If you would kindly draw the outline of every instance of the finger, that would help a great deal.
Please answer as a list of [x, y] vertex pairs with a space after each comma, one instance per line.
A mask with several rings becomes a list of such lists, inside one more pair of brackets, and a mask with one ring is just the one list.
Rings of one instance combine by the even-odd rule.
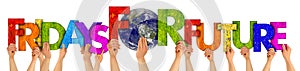
[[142, 44], [141, 48], [142, 52], [144, 49], [145, 44], [144, 46], [145, 43], [144, 42], [144, 37], [141, 37], [141, 46]]
[[268, 49], [272, 52], [275, 50], [272, 48]]
[[62, 48], [61, 50], [62, 52], [66, 52], [66, 48]]
[[64, 51], [67, 52], [67, 48], [64, 48]]
[[287, 50], [286, 49], [286, 48], [284, 44], [282, 44], [282, 52]]
[[44, 43], [45, 47], [45, 50], [48, 51], [50, 50], [49, 45], [49, 43], [47, 42]]
[[34, 47], [36, 48], [34, 49], [39, 51], [40, 50], [39, 47]]
[[10, 43], [10, 45], [16, 45], [14, 43]]
[[120, 49], [120, 46], [116, 46], [116, 49]]
[[11, 48], [12, 51], [16, 51], [18, 49], [14, 47]]
[[101, 57], [104, 53], [104, 50], [102, 50]]
[[180, 49], [178, 45], [177, 45], [176, 49], [176, 53], [180, 52]]
[[180, 44], [182, 42], [178, 41], [177, 44]]
[[142, 46], [142, 39], [140, 38], [139, 37], [138, 46], [137, 50], [140, 51]]
[[226, 52], [230, 51], [229, 47], [226, 47]]
[[145, 48], [144, 48], [146, 52], [148, 50], [148, 46], [146, 38], [144, 38], [144, 44]]
[[286, 45], [286, 50], [288, 51], [292, 51], [291, 50], [290, 46], [286, 44], [285, 47]]
[[112, 45], [111, 47], [114, 49], [119, 49], [119, 45]]
[[242, 56], [243, 52], [243, 49], [241, 49], [240, 53]]
[[81, 47], [81, 52], [80, 50], [81, 54], [83, 54], [85, 50], [84, 51], [85, 47]]
[[14, 43], [10, 43], [9, 47], [11, 48], [15, 48], [16, 47]]
[[143, 51], [146, 51], [147, 50], [146, 46], [147, 48], [147, 43], [146, 38], [143, 37], [143, 42], [142, 40], [143, 45], [142, 43], [143, 47]]
[[86, 44], [85, 48], [85, 52], [89, 52], [90, 47], [91, 45], [90, 44]]
[[66, 45], [62, 44], [62, 48], [65, 48], [65, 46]]

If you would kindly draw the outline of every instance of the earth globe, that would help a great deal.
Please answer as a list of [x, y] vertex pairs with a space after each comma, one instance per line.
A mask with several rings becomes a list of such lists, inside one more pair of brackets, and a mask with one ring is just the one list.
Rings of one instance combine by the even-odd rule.
[[137, 50], [138, 46], [138, 42], [140, 37], [145, 37], [147, 41], [148, 49], [154, 48], [157, 44], [158, 40], [157, 41], [158, 37], [157, 32], [158, 31], [157, 27], [158, 23], [157, 25], [158, 18], [156, 14], [152, 11], [147, 9], [141, 8], [137, 8], [139, 9], [134, 9], [130, 11], [130, 14], [126, 15], [124, 15], [121, 19], [121, 21], [129, 21], [129, 27], [126, 29], [119, 29], [118, 33], [119, 33], [121, 41], [123, 42], [125, 46], [132, 50]]

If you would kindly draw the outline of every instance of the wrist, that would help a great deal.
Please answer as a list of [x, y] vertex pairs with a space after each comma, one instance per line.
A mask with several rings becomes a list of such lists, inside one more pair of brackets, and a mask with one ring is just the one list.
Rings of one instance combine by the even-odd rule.
[[285, 61], [290, 61], [290, 59], [288, 58], [284, 58]]
[[36, 61], [38, 59], [33, 57], [32, 60], [32, 61]]
[[110, 55], [111, 60], [112, 59], [116, 59], [116, 56], [112, 55]]
[[57, 59], [62, 60], [66, 57], [60, 57]]
[[9, 59], [14, 59], [14, 56], [9, 56]]
[[37, 60], [36, 59], [32, 59], [32, 63], [36, 63]]
[[290, 63], [292, 61], [289, 59], [285, 59], [286, 64], [287, 63]]
[[100, 64], [101, 62], [102, 61], [96, 60], [95, 59], [96, 64]]
[[139, 64], [145, 64], [146, 62], [144, 58], [137, 58]]
[[184, 59], [189, 60], [190, 60], [190, 57], [187, 57]]
[[178, 53], [176, 53], [176, 57], [177, 57], [181, 58], [182, 54]]
[[46, 57], [45, 55], [45, 59], [50, 59], [52, 57], [50, 56]]
[[63, 61], [64, 58], [61, 57], [57, 60], [59, 61]]
[[43, 62], [46, 61], [46, 62], [50, 62], [50, 59], [46, 58], [45, 58]]
[[267, 59], [268, 62], [271, 62], [273, 60], [271, 59]]
[[83, 58], [85, 62], [86, 61], [89, 61], [91, 59], [89, 58], [85, 58], [87, 57]]
[[250, 61], [250, 58], [245, 58], [246, 61]]
[[45, 57], [45, 59], [49, 59], [50, 61], [51, 57]]
[[233, 62], [232, 59], [228, 59], [228, 63], [232, 63]]
[[213, 62], [215, 61], [212, 59], [208, 61]]

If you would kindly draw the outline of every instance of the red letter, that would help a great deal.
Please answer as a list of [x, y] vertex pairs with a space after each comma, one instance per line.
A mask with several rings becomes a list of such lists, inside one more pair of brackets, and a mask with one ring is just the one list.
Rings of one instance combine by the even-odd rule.
[[128, 28], [129, 24], [128, 25], [128, 21], [118, 21], [117, 18], [118, 20], [118, 15], [121, 14], [129, 14], [130, 12], [129, 10], [131, 9], [127, 6], [121, 7], [123, 6], [112, 6], [114, 7], [109, 7], [109, 40], [112, 39], [118, 39], [118, 29], [120, 28], [124, 28], [122, 29]]

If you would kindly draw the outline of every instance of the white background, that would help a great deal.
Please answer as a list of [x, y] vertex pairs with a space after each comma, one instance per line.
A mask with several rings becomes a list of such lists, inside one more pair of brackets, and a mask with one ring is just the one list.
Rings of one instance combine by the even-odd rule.
[[[241, 21], [241, 36], [244, 37], [240, 39], [244, 42], [247, 42], [249, 37], [249, 21], [258, 21], [258, 23], [266, 23], [278, 21], [287, 21], [287, 29], [280, 29], [280, 32], [287, 32], [287, 40], [280, 40], [279, 43], [286, 43], [291, 46], [292, 50], [291, 59], [297, 71], [299, 66], [299, 57], [296, 57], [297, 54], [300, 54], [299, 49], [300, 45], [297, 44], [300, 34], [297, 30], [299, 30], [298, 23], [300, 14], [300, 10], [297, 10], [297, 7], [300, 7], [299, 2], [295, 0], [215, 0], [220, 11], [223, 19], [223, 23], [230, 23], [233, 21]], [[8, 18], [25, 18], [25, 22], [34, 22], [35, 19], [44, 19], [44, 21], [52, 21], [57, 22], [61, 24], [66, 28], [68, 25], [69, 21], [75, 19], [78, 9], [82, 1], [80, 0], [0, 0], [0, 25], [2, 35], [0, 35], [0, 45], [3, 45], [0, 49], [0, 56], [2, 57], [0, 60], [0, 69], [4, 71], [9, 71], [9, 64], [8, 55], [6, 50], [7, 46], [7, 21]], [[212, 23], [210, 22], [206, 22], [198, 11], [195, 11], [195, 9], [191, 2], [192, 1], [183, 1], [175, 0], [177, 1], [170, 0], [170, 3], [182, 11], [187, 19], [201, 19], [205, 23]], [[27, 51], [18, 51], [15, 56], [15, 60], [18, 68], [21, 71], [26, 71], [31, 61], [31, 50], [27, 44]], [[251, 54], [251, 58], [254, 71], [258, 71], [262, 70], [265, 64], [267, 59], [266, 55], [267, 51], [262, 47], [262, 52], [253, 52], [253, 50], [250, 50]], [[74, 52], [80, 52], [73, 49], [80, 49], [78, 48], [68, 48], [68, 51], [63, 63], [63, 70], [66, 71], [67, 70], [74, 71], [78, 70], [77, 67], [77, 63], [75, 60]], [[271, 69], [273, 71], [285, 71], [286, 69], [285, 63], [280, 51], [278, 51], [272, 62]], [[233, 47], [235, 51], [234, 61], [235, 67], [237, 71], [243, 71], [246, 69], [245, 60], [240, 54], [240, 50]], [[198, 49], [194, 49], [195, 53], [192, 54], [199, 54], [200, 61], [198, 64], [197, 69], [202, 70], [207, 70], [209, 65], [208, 60], [204, 57], [203, 52]], [[175, 57], [174, 48], [167, 48], [168, 51], [166, 51], [169, 57], [167, 58], [164, 66], [160, 70], [165, 71], [169, 69]], [[52, 71], [56, 63], [59, 54], [59, 50], [53, 50], [50, 65], [50, 71]], [[101, 64], [106, 71], [110, 70], [109, 59], [109, 54], [106, 53], [104, 56], [104, 60]], [[120, 1], [112, 1], [112, 5], [131, 5], [139, 2], [133, 0], [118, 2]], [[106, 8], [103, 13], [103, 15], [99, 16], [99, 21], [103, 22], [106, 25], [108, 25], [108, 8]], [[217, 69], [224, 71], [228, 71], [228, 66], [226, 58], [225, 56], [223, 59], [223, 67]], [[50, 37], [55, 40], [49, 43], [54, 43], [57, 38], [57, 33], [52, 30], [51, 33], [55, 37]], [[207, 44], [212, 43], [212, 36], [204, 36], [209, 38], [205, 40]], [[175, 47], [175, 45], [168, 41], [169, 47]], [[36, 70], [39, 70], [39, 61], [37, 61], [36, 66]], [[195, 41], [196, 37], [192, 39]], [[92, 59], [94, 58], [92, 55]]]

